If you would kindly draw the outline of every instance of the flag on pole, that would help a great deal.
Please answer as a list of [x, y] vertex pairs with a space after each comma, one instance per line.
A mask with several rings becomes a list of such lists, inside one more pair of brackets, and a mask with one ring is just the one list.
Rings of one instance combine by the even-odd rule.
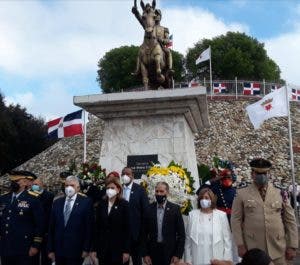
[[167, 48], [169, 48], [173, 46], [173, 35], [172, 33], [169, 37], [169, 41], [166, 45]]
[[245, 82], [244, 81], [244, 85], [243, 94], [246, 95], [259, 95], [260, 93], [260, 85], [259, 83]]
[[298, 89], [292, 88], [292, 100], [296, 101], [300, 101], [300, 89]]
[[214, 93], [225, 93], [226, 91], [226, 85], [223, 83], [214, 83], [213, 85]]
[[196, 65], [200, 63], [210, 59], [210, 46], [209, 48], [202, 52], [199, 57], [198, 57], [196, 61]]
[[48, 126], [48, 136], [52, 138], [61, 138], [84, 134], [83, 133], [83, 129], [84, 123], [83, 112], [84, 111], [81, 110], [74, 112], [67, 115], [48, 122], [47, 124]]
[[288, 116], [288, 108], [287, 104], [285, 87], [276, 90], [275, 91], [268, 94], [260, 100], [255, 103], [248, 106], [246, 108], [249, 118], [255, 129], [258, 129], [260, 126], [264, 121], [273, 117], [279, 117]]

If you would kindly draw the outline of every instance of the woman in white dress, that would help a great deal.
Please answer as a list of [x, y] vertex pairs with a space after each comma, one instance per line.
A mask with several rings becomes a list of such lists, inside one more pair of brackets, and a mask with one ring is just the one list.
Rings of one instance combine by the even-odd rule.
[[209, 265], [213, 259], [232, 261], [232, 246], [230, 229], [226, 213], [216, 209], [216, 197], [212, 191], [208, 188], [203, 188], [198, 195], [198, 209], [192, 210], [189, 215], [186, 231], [185, 258], [186, 263], [190, 265]]

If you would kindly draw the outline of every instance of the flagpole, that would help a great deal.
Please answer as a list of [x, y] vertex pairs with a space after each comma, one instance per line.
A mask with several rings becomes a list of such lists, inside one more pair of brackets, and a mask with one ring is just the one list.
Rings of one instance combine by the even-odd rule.
[[290, 111], [290, 104], [289, 100], [288, 89], [287, 85], [285, 85], [285, 89], [286, 97], [288, 112], [288, 125], [289, 143], [290, 151], [291, 169], [292, 177], [293, 195], [294, 206], [295, 216], [298, 224], [297, 206], [296, 189], [296, 188], [294, 164], [294, 156], [293, 151], [292, 134], [291, 120]]
[[212, 70], [211, 55], [211, 46], [209, 46], [210, 56], [210, 80], [211, 94], [211, 100], [212, 98], [213, 93], [212, 80]]
[[87, 111], [83, 110], [84, 124], [84, 144], [83, 148], [84, 146], [83, 151], [83, 163], [87, 162], [86, 161], [86, 127], [87, 129], [86, 122], [86, 112]]

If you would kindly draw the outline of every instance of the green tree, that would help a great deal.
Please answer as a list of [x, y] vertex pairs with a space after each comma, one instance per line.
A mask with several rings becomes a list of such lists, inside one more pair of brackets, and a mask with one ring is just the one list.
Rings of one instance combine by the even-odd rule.
[[[131, 73], [135, 71], [136, 67], [136, 62], [138, 54], [139, 48], [138, 46], [124, 46], [117, 48], [115, 48], [109, 51], [99, 60], [98, 65], [98, 74], [97, 81], [102, 89], [104, 93], [118, 92], [122, 90], [139, 86], [143, 86], [141, 77], [132, 76]], [[173, 59], [173, 67], [175, 71], [175, 75], [174, 77], [175, 81], [181, 81], [182, 79], [183, 67], [184, 59], [183, 55], [175, 51], [172, 51]]]
[[4, 97], [0, 93], [0, 174], [2, 174], [21, 164], [42, 151], [55, 142], [47, 139], [47, 129], [43, 119], [34, 117], [30, 114], [28, 114], [25, 108], [20, 107], [20, 105], [13, 105], [5, 106], [4, 101]]
[[189, 73], [194, 77], [198, 76], [200, 77], [207, 76], [209, 72], [208, 61], [195, 66], [195, 61], [201, 53], [211, 45], [213, 79], [233, 79], [236, 77], [247, 80], [260, 80], [264, 79], [268, 81], [273, 81], [277, 82], [280, 81], [280, 70], [278, 65], [271, 59], [268, 56], [263, 43], [258, 42], [257, 39], [250, 37], [243, 33], [228, 32], [227, 34], [216, 37], [210, 40], [208, 39], [204, 39], [196, 43], [193, 48], [189, 48], [186, 58], [186, 66]]

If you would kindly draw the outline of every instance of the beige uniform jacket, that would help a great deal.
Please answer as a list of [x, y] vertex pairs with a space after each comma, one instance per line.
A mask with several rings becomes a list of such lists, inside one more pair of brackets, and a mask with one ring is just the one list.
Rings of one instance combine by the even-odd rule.
[[265, 201], [263, 201], [259, 192], [255, 184], [251, 184], [247, 187], [238, 190], [236, 198], [234, 200], [232, 208], [231, 224], [234, 240], [237, 245], [245, 245], [247, 249], [259, 248], [268, 253], [273, 260], [284, 256], [287, 247], [296, 248], [298, 247], [298, 231], [293, 208], [290, 205], [288, 199], [285, 203], [282, 198], [280, 190], [269, 183], [266, 194]]

